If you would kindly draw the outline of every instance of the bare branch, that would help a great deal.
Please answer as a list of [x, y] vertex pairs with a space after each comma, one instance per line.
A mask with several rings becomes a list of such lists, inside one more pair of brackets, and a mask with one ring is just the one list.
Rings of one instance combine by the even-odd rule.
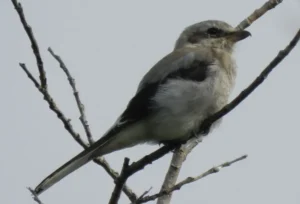
[[19, 63], [19, 65], [24, 71], [28, 77], [34, 84], [36, 88], [41, 89], [41, 87], [39, 83], [27, 68], [26, 66], [27, 65], [23, 63]]
[[228, 162], [226, 162], [215, 167], [213, 167], [205, 172], [195, 177], [189, 177], [180, 182], [175, 185], [156, 194], [150, 196], [146, 196], [143, 198], [138, 200], [133, 204], [138, 204], [148, 202], [156, 199], [162, 196], [167, 195], [176, 190], [180, 190], [184, 185], [197, 181], [207, 176], [212, 174], [217, 173], [223, 168], [228, 167], [233, 164], [247, 158], [247, 155], [244, 155], [240, 157]]
[[[33, 52], [35, 56], [40, 74], [41, 86], [35, 78], [29, 71], [24, 63], [19, 64], [24, 71], [28, 77], [34, 84], [35, 86], [44, 97], [44, 99], [48, 104], [50, 109], [54, 112], [64, 125], [65, 128], [77, 143], [78, 143], [85, 149], [89, 147], [89, 143], [88, 145], [73, 128], [72, 124], [70, 122], [71, 120], [67, 118], [63, 113], [58, 107], [54, 100], [49, 93], [47, 87], [47, 80], [44, 68], [42, 59], [40, 54], [38, 45], [36, 39], [35, 39], [31, 28], [28, 24], [25, 18], [22, 6], [17, 0], [11, 0], [20, 18], [22, 24], [30, 40], [32, 47]], [[108, 174], [114, 179], [118, 178], [118, 173], [111, 168], [107, 161], [104, 158], [100, 157], [95, 159], [94, 158], [94, 162], [103, 167]], [[123, 189], [124, 192], [132, 202], [137, 199], [136, 195], [129, 187], [125, 185]], [[85, 115], [81, 113], [82, 117], [82, 121], [88, 126], [86, 122]], [[58, 59], [61, 59], [55, 57], [59, 62], [61, 66], [63, 63], [61, 64], [62, 60], [59, 61]], [[68, 72], [67, 76], [72, 78], [69, 72]], [[86, 132], [89, 131], [89, 126], [86, 130], [86, 126], [85, 128]], [[76, 92], [75, 81], [74, 83], [75, 90]], [[79, 98], [79, 105], [81, 102]], [[84, 114], [83, 105], [82, 110]]]
[[93, 144], [94, 142], [89, 126], [88, 122], [86, 118], [85, 109], [83, 103], [82, 103], [80, 98], [79, 93], [76, 87], [75, 80], [70, 73], [68, 69], [63, 61], [60, 56], [56, 55], [50, 47], [49, 46], [48, 50], [51, 55], [57, 60], [59, 64], [61, 69], [63, 70], [66, 75], [70, 85], [73, 91], [74, 96], [80, 113], [80, 118], [79, 118], [83, 126], [87, 137], [90, 144]]
[[124, 161], [120, 176], [115, 180], [115, 184], [116, 184], [111, 196], [109, 203], [110, 204], [117, 204], [120, 197], [123, 186], [125, 183], [128, 177], [129, 173], [127, 172], [129, 168], [129, 158], [124, 158]]
[[236, 28], [240, 30], [242, 30], [248, 27], [255, 21], [265, 14], [265, 13], [274, 8], [281, 3], [282, 3], [283, 0], [268, 0], [263, 6], [258, 9], [257, 9], [250, 15], [239, 24]]
[[44, 97], [44, 100], [48, 103], [49, 107], [57, 116], [62, 122], [63, 123], [65, 128], [74, 139], [76, 141], [84, 148], [88, 148], [88, 144], [84, 142], [81, 138], [79, 134], [74, 131], [73, 127], [70, 122], [70, 119], [67, 119], [60, 109], [59, 109], [54, 100], [48, 92], [48, 91], [42, 88], [34, 78], [27, 68], [25, 64], [24, 63], [20, 63], [20, 65], [27, 75], [31, 80], [39, 91]]
[[143, 199], [152, 189], [152, 187], [151, 187], [143, 193], [137, 200], [135, 203], [138, 202], [138, 201]]
[[40, 80], [41, 86], [43, 89], [47, 89], [47, 83], [46, 74], [44, 68], [43, 62], [40, 54], [38, 45], [33, 33], [32, 30], [31, 26], [28, 25], [26, 20], [25, 17], [21, 3], [20, 3], [16, 0], [11, 0], [18, 14], [24, 29], [26, 32], [28, 36], [31, 43], [31, 46], [36, 59], [37, 65], [40, 75]]
[[40, 200], [38, 196], [35, 192], [34, 190], [29, 187], [27, 188], [32, 194], [32, 196], [34, 200], [35, 201], [39, 204], [43, 204], [41, 200]]
[[120, 197], [121, 191], [128, 178], [135, 173], [141, 170], [147, 165], [151, 164], [154, 161], [162, 157], [172, 150], [179, 147], [179, 144], [170, 144], [162, 147], [148, 155], [145, 156], [136, 162], [135, 162], [130, 165], [129, 164], [129, 159], [127, 158], [124, 159], [123, 167], [120, 176], [115, 180], [115, 184], [116, 184], [110, 199], [109, 204], [117, 204]]
[[[201, 142], [202, 142], [202, 138], [200, 137], [194, 137], [185, 144], [180, 146], [180, 148], [175, 150], [172, 157], [170, 165], [168, 169], [168, 171], [165, 177], [165, 179], [161, 188], [161, 192], [167, 189], [169, 189], [173, 186], [174, 186], [177, 180], [184, 161], [186, 160], [186, 158], [191, 151], [196, 146]], [[157, 204], [170, 203], [172, 194], [170, 193], [159, 197]]]
[[[111, 168], [107, 161], [106, 161], [104, 157], [97, 157], [99, 158], [95, 158], [93, 161], [104, 168], [105, 170], [114, 180], [118, 178], [119, 174], [119, 173], [115, 171], [115, 170]], [[122, 190], [129, 199], [132, 202], [136, 200], [137, 200], [137, 196], [133, 191], [133, 190], [129, 188], [125, 183]]]

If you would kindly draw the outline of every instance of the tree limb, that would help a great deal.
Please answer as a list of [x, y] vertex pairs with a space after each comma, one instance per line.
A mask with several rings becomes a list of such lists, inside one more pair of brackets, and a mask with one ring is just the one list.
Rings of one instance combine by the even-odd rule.
[[150, 196], [146, 196], [137, 200], [137, 201], [133, 203], [136, 204], [145, 203], [156, 199], [162, 196], [168, 195], [169, 194], [176, 190], [180, 190], [184, 185], [197, 181], [207, 176], [212, 174], [217, 173], [223, 168], [228, 167], [233, 164], [237, 162], [247, 158], [247, 155], [244, 155], [240, 157], [228, 162], [226, 162], [215, 167], [213, 167], [201, 174], [195, 177], [188, 177], [182, 181], [173, 186], [158, 193]]
[[18, 14], [24, 29], [28, 36], [31, 43], [31, 46], [36, 59], [38, 70], [39, 70], [41, 87], [44, 89], [47, 89], [47, 85], [46, 72], [45, 73], [43, 62], [40, 53], [38, 44], [34, 36], [31, 26], [28, 25], [25, 17], [21, 3], [17, 3], [19, 2], [16, 0], [11, 0]]

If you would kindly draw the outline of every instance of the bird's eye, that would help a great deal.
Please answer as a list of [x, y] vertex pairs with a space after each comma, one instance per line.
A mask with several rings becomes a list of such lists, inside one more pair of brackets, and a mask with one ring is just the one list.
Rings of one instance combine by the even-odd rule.
[[207, 34], [211, 35], [209, 36], [214, 36], [215, 37], [219, 36], [223, 34], [223, 31], [220, 29], [213, 27], [211, 29], [210, 27], [207, 31]]

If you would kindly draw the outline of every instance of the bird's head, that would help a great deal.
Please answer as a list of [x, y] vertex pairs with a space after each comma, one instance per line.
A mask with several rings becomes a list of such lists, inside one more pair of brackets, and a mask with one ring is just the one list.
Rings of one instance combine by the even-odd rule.
[[227, 51], [232, 52], [235, 43], [248, 37], [252, 34], [248, 31], [242, 30], [237, 30], [225, 22], [216, 20], [208, 20], [198, 23], [194, 24], [186, 28], [181, 34], [176, 42], [175, 49], [181, 48], [186, 46], [197, 45], [214, 48], [223, 49]]

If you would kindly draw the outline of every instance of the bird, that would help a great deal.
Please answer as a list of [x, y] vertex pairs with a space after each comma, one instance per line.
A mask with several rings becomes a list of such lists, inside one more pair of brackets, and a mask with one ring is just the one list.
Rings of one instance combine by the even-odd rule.
[[[233, 55], [235, 44], [252, 35], [249, 31], [236, 29], [224, 21], [218, 20], [206, 20], [191, 25], [185, 28], [181, 33], [175, 44], [173, 51], [165, 56], [152, 67], [144, 76], [140, 82], [136, 92], [121, 115], [106, 133], [97, 141], [74, 157], [56, 170], [43, 180], [34, 190], [37, 195], [39, 195], [68, 175], [95, 158], [101, 156], [126, 148], [132, 147], [139, 144], [148, 143], [156, 144], [164, 142], [181, 141], [187, 141], [191, 135], [195, 133], [203, 120], [214, 113], [218, 111], [228, 103], [229, 97], [235, 83], [237, 67]], [[221, 118], [212, 125], [211, 129], [221, 122]]]

